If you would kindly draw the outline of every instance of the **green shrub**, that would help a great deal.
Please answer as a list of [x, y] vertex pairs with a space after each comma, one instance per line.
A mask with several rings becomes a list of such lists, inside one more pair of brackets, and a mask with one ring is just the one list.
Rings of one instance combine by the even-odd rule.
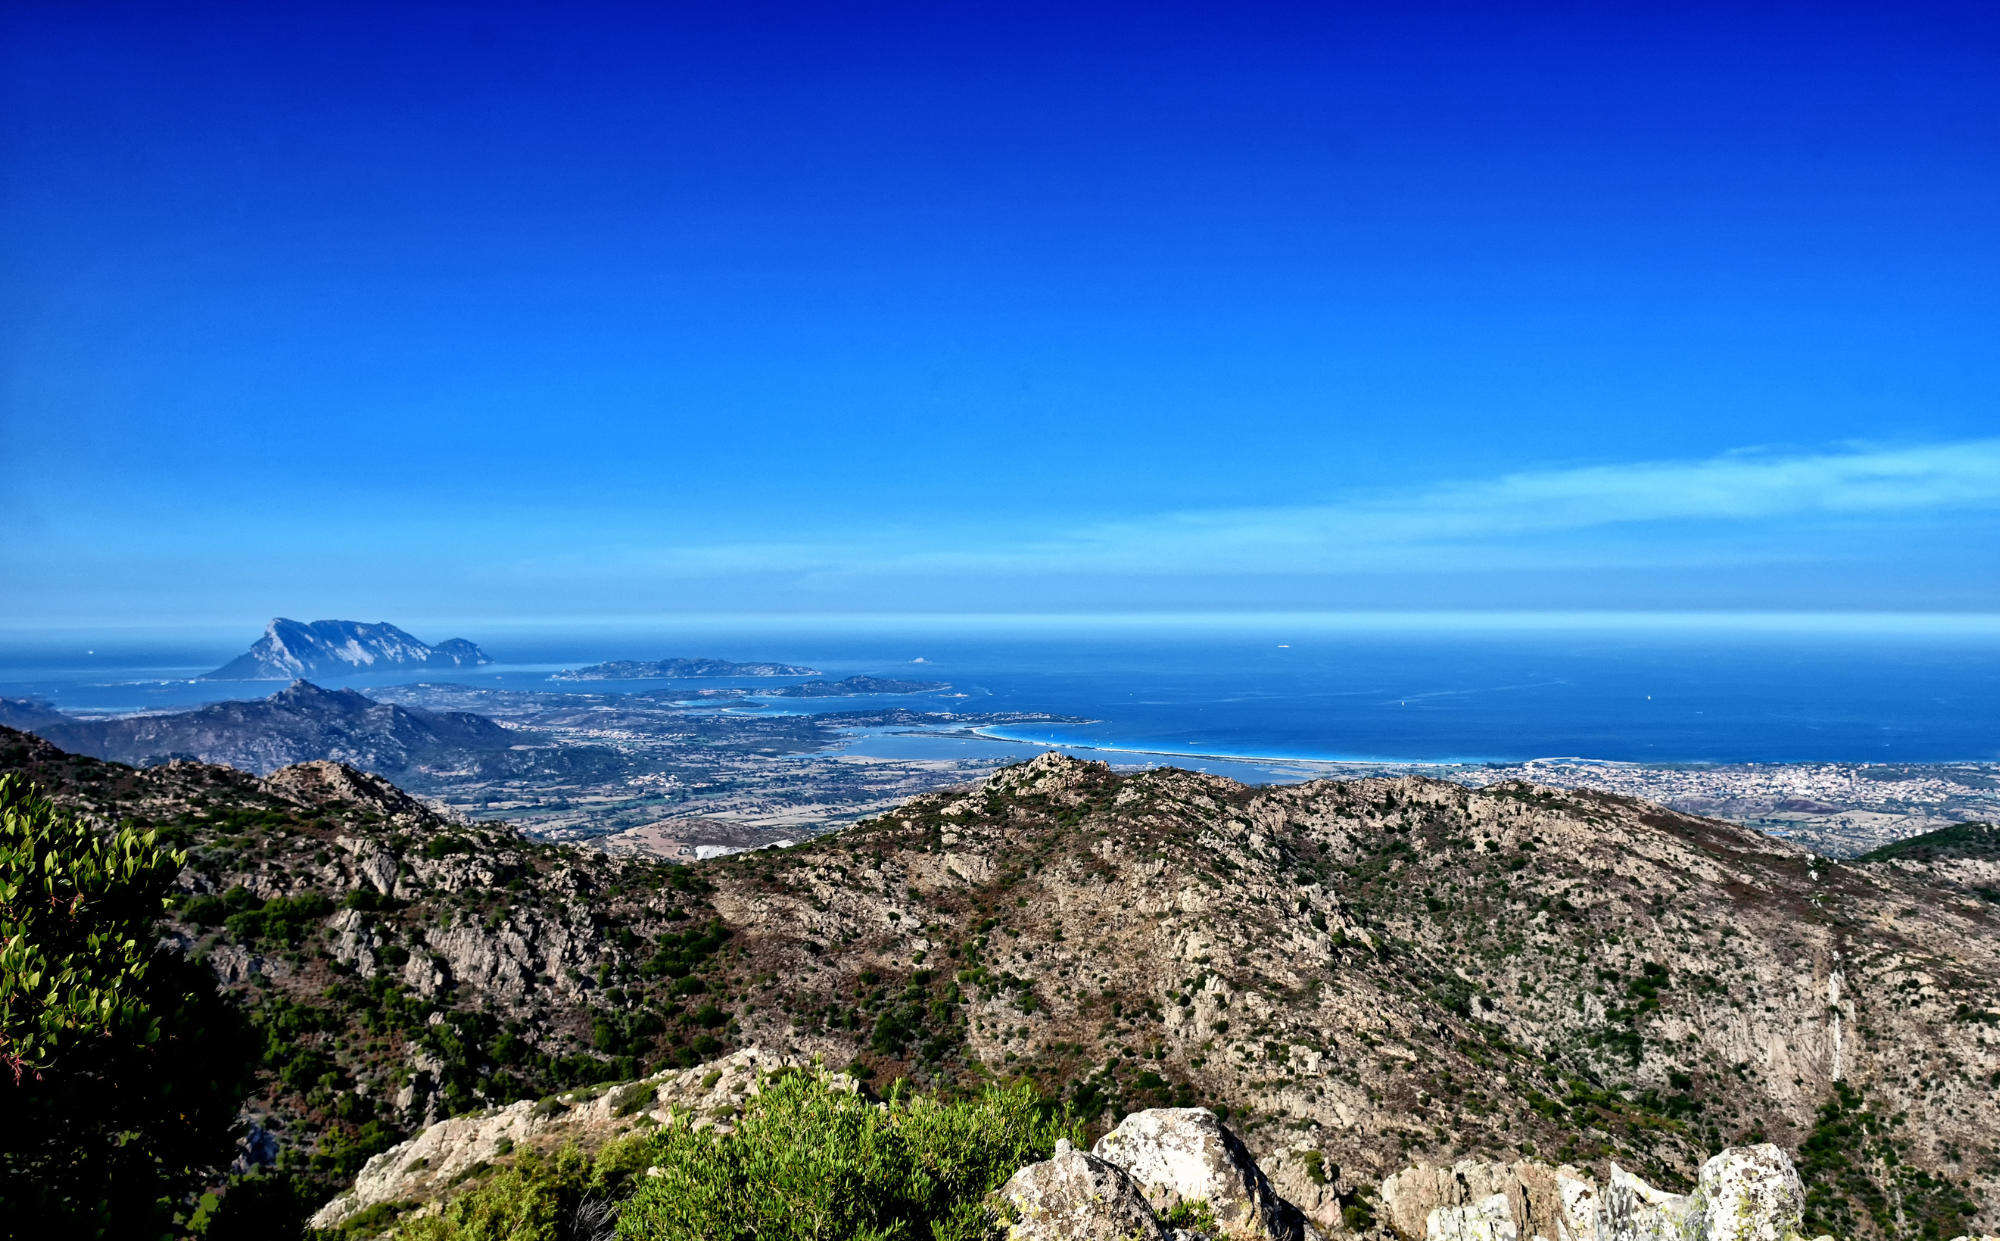
[[1220, 1231], [1210, 1205], [1205, 1201], [1179, 1201], [1161, 1220], [1170, 1228], [1212, 1235]]
[[231, 933], [242, 942], [253, 943], [269, 938], [295, 948], [311, 930], [316, 921], [332, 911], [332, 903], [321, 893], [310, 893], [294, 898], [276, 898], [228, 915], [224, 922]]
[[157, 950], [156, 924], [183, 856], [159, 849], [156, 837], [125, 828], [109, 834], [56, 809], [34, 786], [14, 775], [0, 777], [0, 1219], [19, 1236], [160, 1236], [175, 1202], [203, 1186], [233, 1155], [232, 1126], [257, 1050], [242, 1016], [218, 995], [212, 974], [177, 954]]
[[640, 966], [640, 974], [649, 978], [663, 974], [672, 979], [683, 979], [698, 970], [727, 940], [732, 933], [718, 920], [712, 920], [701, 928], [678, 933], [664, 933], [657, 938], [655, 955]]
[[424, 857], [434, 860], [456, 854], [468, 854], [474, 852], [476, 847], [473, 841], [461, 836], [444, 835], [433, 838], [425, 843], [422, 852]]
[[695, 1129], [684, 1115], [665, 1126], [641, 1147], [649, 1172], [619, 1216], [618, 1236], [625, 1241], [664, 1241], [689, 1237], [750, 1238], [768, 1241], [903, 1237], [954, 1241], [986, 1236], [991, 1227], [984, 1199], [1020, 1166], [1048, 1157], [1059, 1137], [1081, 1141], [1080, 1129], [1067, 1109], [1058, 1111], [1027, 1086], [988, 1089], [978, 1100], [946, 1104], [930, 1097], [896, 1098], [882, 1109], [813, 1075], [793, 1074], [769, 1081], [730, 1134]]
[[651, 1104], [657, 1095], [657, 1086], [651, 1080], [632, 1084], [612, 1091], [610, 1097], [611, 1113], [614, 1118], [622, 1118], [636, 1113]]

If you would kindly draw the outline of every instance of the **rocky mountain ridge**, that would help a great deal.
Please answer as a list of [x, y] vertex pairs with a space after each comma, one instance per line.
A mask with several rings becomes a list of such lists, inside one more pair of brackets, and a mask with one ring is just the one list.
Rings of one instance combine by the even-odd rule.
[[[923, 1081], [952, 1082], [970, 1066], [1058, 1083], [1088, 1106], [1215, 1102], [1260, 1156], [1314, 1156], [1337, 1200], [1412, 1160], [1536, 1156], [1602, 1167], [1614, 1159], [1669, 1187], [1690, 1185], [1708, 1150], [1769, 1140], [1813, 1154], [1808, 1169], [1838, 1176], [1814, 1211], [1843, 1236], [1895, 1232], [1871, 1203], [1899, 1200], [1904, 1218], [1983, 1219], [2000, 1173], [1995, 968], [2000, 909], [1906, 866], [1837, 864], [1758, 833], [1613, 796], [1515, 785], [1476, 790], [1415, 778], [1303, 784], [1259, 790], [1171, 768], [1130, 776], [1049, 754], [963, 795], [932, 795], [810, 847], [713, 863], [714, 903], [754, 966], [793, 983], [779, 1010], [745, 1018], [746, 1035], [841, 1052], [846, 1028], [869, 1028], [865, 1057]], [[936, 1018], [940, 993], [965, 1005], [955, 1027]], [[863, 973], [829, 967], [836, 952]]]
[[424, 1121], [714, 1057], [733, 1043], [792, 1048], [869, 1080], [960, 1090], [998, 1078], [1028, 1078], [1105, 1123], [1150, 1107], [1208, 1105], [1232, 1126], [1286, 1196], [1328, 1231], [1402, 1167], [1545, 1159], [1589, 1169], [1602, 1185], [1613, 1161], [1670, 1190], [1692, 1188], [1709, 1151], [1770, 1141], [1799, 1154], [1812, 1226], [1847, 1237], [1956, 1235], [1988, 1220], [1999, 1171], [1998, 906], [1923, 856], [1838, 864], [1754, 832], [1617, 797], [1515, 784], [1478, 790], [1410, 777], [1255, 789], [1172, 768], [1130, 775], [1052, 755], [799, 846], [678, 867], [531, 843], [497, 825], [454, 823], [375, 779], [326, 763], [256, 777], [193, 763], [133, 771], [0, 732], [0, 767], [24, 770], [68, 803], [105, 820], [145, 818], [194, 848], [171, 937], [207, 959], [273, 1035], [255, 1117], [286, 1165], [329, 1185]]
[[386, 622], [367, 623], [341, 620], [322, 620], [306, 623], [279, 617], [268, 622], [264, 635], [243, 655], [200, 678], [208, 680], [274, 680], [398, 669], [475, 667], [493, 662], [475, 643], [456, 637], [431, 646]]

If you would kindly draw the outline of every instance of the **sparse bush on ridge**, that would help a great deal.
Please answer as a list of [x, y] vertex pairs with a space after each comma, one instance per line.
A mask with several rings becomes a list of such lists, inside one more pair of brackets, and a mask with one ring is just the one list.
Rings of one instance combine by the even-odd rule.
[[514, 1166], [494, 1174], [480, 1186], [448, 1202], [438, 1214], [411, 1222], [393, 1232], [398, 1241], [597, 1241], [608, 1229], [577, 1227], [581, 1222], [599, 1222], [616, 1196], [629, 1192], [633, 1150], [645, 1143], [642, 1138], [611, 1145], [593, 1161], [571, 1145], [549, 1159], [526, 1155]]
[[756, 1238], [760, 1241], [825, 1241], [895, 1237], [918, 1241], [973, 1241], [994, 1231], [985, 1199], [1021, 1166], [1049, 1157], [1059, 1137], [1081, 1142], [1081, 1127], [1072, 1114], [1040, 1096], [1030, 1086], [990, 1087], [977, 1098], [955, 1102], [897, 1094], [880, 1106], [809, 1073], [776, 1074], [725, 1134], [681, 1114], [650, 1134], [612, 1144], [593, 1161], [570, 1149], [549, 1160], [526, 1159], [447, 1204], [439, 1214], [405, 1224], [393, 1234], [401, 1241], [569, 1241], [609, 1235], [607, 1204], [618, 1201], [615, 1235], [623, 1241]]

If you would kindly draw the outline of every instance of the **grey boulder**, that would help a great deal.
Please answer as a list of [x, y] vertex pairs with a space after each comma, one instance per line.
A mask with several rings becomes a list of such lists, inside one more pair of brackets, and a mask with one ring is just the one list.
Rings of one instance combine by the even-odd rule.
[[1130, 1177], [1116, 1165], [1073, 1148], [1067, 1141], [1059, 1141], [1052, 1159], [1020, 1168], [997, 1192], [1009, 1218], [1007, 1234], [1009, 1241], [1167, 1241], [1169, 1236]]
[[1216, 1236], [1241, 1241], [1319, 1241], [1301, 1212], [1279, 1196], [1243, 1144], [1206, 1108], [1166, 1108], [1132, 1113], [1094, 1145], [1092, 1153], [1128, 1173], [1155, 1212], [1165, 1215], [1182, 1205], [1206, 1208], [1214, 1223]]

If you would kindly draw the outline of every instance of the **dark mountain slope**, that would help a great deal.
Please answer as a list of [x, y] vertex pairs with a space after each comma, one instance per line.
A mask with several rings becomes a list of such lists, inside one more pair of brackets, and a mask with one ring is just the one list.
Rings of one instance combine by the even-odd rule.
[[418, 772], [466, 770], [495, 776], [562, 765], [616, 763], [615, 754], [578, 748], [550, 749], [536, 733], [508, 729], [480, 715], [383, 704], [352, 690], [330, 691], [300, 680], [265, 699], [216, 703], [183, 713], [94, 721], [76, 720], [39, 726], [35, 731], [61, 748], [112, 761], [144, 766], [177, 758], [219, 763], [261, 775], [301, 761], [335, 761], [393, 777]]
[[41, 699], [18, 699], [0, 698], [0, 725], [25, 730], [70, 722], [71, 717], [59, 711], [50, 703]]

